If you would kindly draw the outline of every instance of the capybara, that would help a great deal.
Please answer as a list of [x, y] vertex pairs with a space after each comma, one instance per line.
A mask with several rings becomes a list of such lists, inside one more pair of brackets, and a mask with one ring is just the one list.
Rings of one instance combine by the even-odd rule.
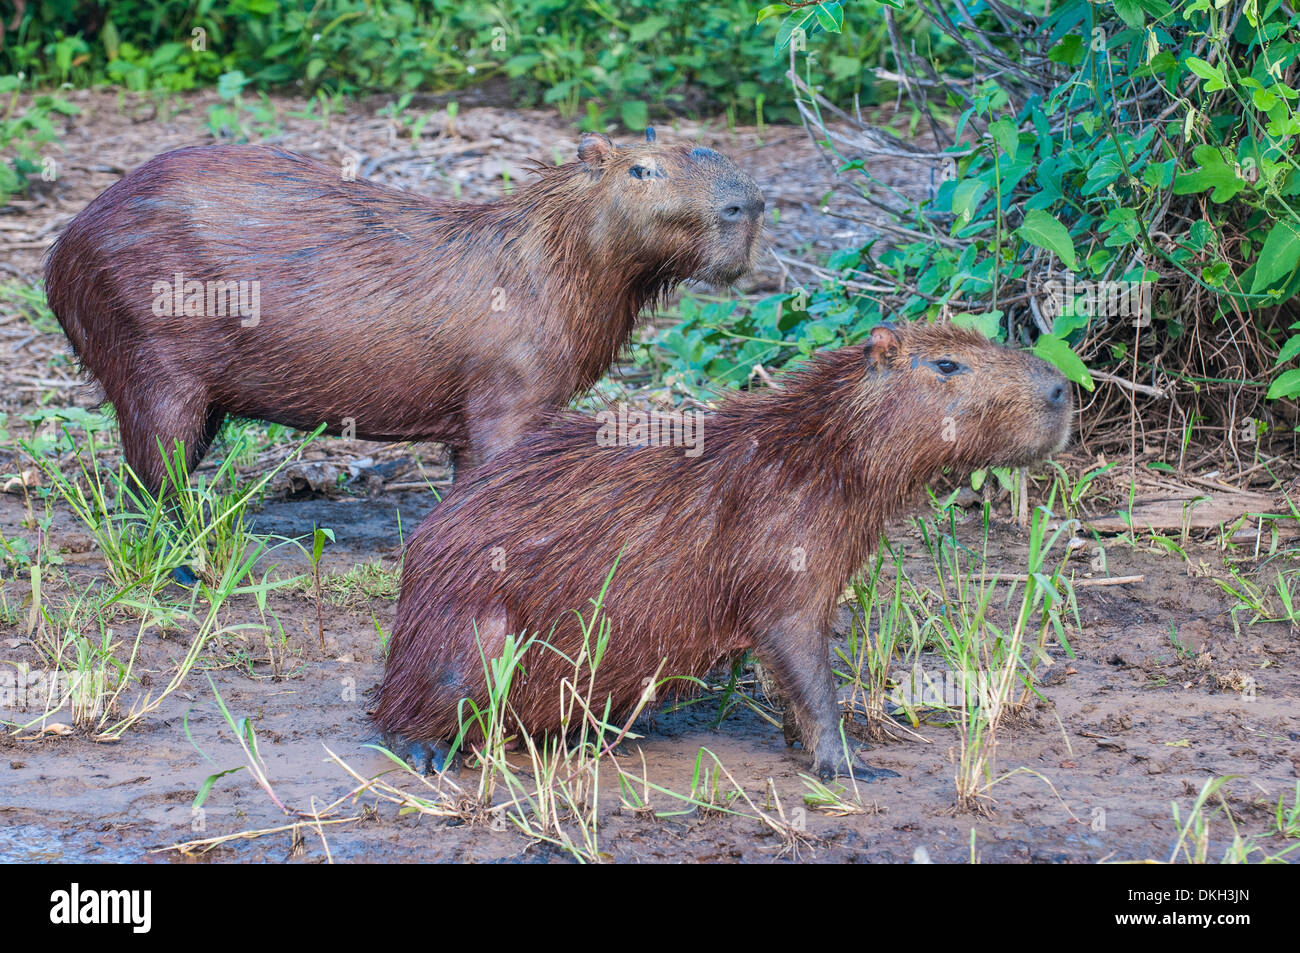
[[346, 171], [278, 148], [234, 145], [178, 149], [154, 158], [102, 193], [70, 223], [50, 251], [44, 272], [49, 303], [84, 367], [98, 380], [117, 413], [127, 461], [151, 490], [164, 476], [157, 440], [169, 454], [180, 439], [193, 468], [228, 414], [374, 440], [441, 440], [467, 469], [512, 444], [537, 412], [560, 407], [596, 382], [628, 338], [641, 308], [687, 277], [725, 285], [751, 269], [759, 247], [764, 200], [752, 179], [712, 149], [657, 143], [651, 131], [646, 142], [621, 148], [599, 133], [583, 135], [576, 160], [552, 168], [534, 163], [536, 178], [496, 203], [478, 204], [436, 200], [347, 176]]
[[[613, 632], [594, 681], [593, 707], [600, 712], [608, 696], [615, 718], [633, 710], [657, 670], [664, 676], [703, 676], [716, 664], [751, 648], [785, 694], [798, 733], [821, 778], [847, 771], [828, 647], [832, 615], [848, 578], [865, 564], [885, 525], [941, 470], [1027, 464], [1062, 448], [1069, 436], [1072, 401], [1065, 377], [1031, 353], [998, 346], [974, 332], [944, 323], [874, 327], [867, 342], [822, 354], [782, 378], [784, 387], [734, 395], [694, 422], [686, 448], [664, 444], [663, 431], [629, 415], [625, 439], [611, 440], [611, 415], [558, 414], [455, 488], [416, 530], [406, 552], [399, 605], [374, 719], [390, 741], [439, 758], [458, 731], [458, 702], [465, 697], [485, 706], [483, 659], [499, 655], [506, 634], [532, 633], [555, 649], [533, 646], [509, 697], [518, 728], [535, 734], [560, 728], [559, 680], [570, 677], [582, 638], [575, 611], [590, 616], [593, 598], [618, 559], [603, 603]], [[855, 777], [879, 775], [858, 762]]]

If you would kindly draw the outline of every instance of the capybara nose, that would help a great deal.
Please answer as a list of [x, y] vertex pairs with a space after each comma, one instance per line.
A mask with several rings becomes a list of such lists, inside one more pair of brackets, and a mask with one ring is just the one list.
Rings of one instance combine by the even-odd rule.
[[755, 221], [760, 218], [765, 207], [765, 201], [760, 197], [737, 197], [725, 203], [720, 213], [721, 219], [726, 222], [740, 222], [748, 220]]
[[1047, 392], [1047, 401], [1050, 406], [1057, 408], [1064, 406], [1068, 400], [1068, 389], [1064, 382], [1057, 382], [1048, 385]]

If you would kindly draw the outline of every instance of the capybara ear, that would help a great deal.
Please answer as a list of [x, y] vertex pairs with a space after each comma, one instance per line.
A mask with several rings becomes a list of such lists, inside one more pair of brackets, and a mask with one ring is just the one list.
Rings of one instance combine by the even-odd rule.
[[594, 169], [600, 167], [614, 154], [616, 147], [608, 137], [599, 133], [584, 133], [581, 138], [578, 153], [579, 159]]
[[656, 133], [653, 126], [647, 126], [645, 131], [646, 141], [648, 143], [656, 143]]
[[864, 348], [864, 360], [868, 367], [875, 368], [887, 365], [892, 362], [898, 351], [900, 344], [896, 326], [889, 322], [882, 322], [872, 329], [869, 339]]

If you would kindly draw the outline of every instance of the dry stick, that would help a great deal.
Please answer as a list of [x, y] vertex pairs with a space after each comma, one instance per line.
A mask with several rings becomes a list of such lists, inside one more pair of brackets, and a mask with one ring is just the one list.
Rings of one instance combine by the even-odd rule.
[[1239, 481], [1261, 469], [1267, 468], [1270, 465], [1280, 460], [1284, 459], [1284, 455], [1279, 454], [1260, 462], [1246, 470], [1237, 473], [1234, 478]]
[[384, 490], [389, 491], [407, 490], [420, 489], [420, 490], [427, 489], [430, 485], [435, 486], [452, 486], [452, 481], [448, 479], [441, 480], [402, 482], [385, 485]]
[[[334, 863], [332, 855], [319, 817], [315, 817], [310, 821], [311, 825], [319, 837], [327, 858], [327, 862], [331, 865]], [[315, 796], [310, 797], [312, 805], [315, 806]]]
[[1090, 368], [1089, 372], [1093, 379], [1111, 383], [1134, 392], [1139, 393], [1159, 399], [1164, 399], [1168, 396], [1165, 390], [1159, 387], [1137, 383], [1135, 380], [1128, 380], [1107, 372]]
[[[822, 214], [832, 217], [866, 224], [879, 232], [889, 232], [907, 239], [918, 240], [955, 249], [963, 248], [962, 243], [938, 232], [924, 232], [901, 225], [894, 221], [866, 218], [841, 211], [832, 211], [828, 210]], [[856, 196], [866, 203], [876, 207], [887, 214], [897, 216], [899, 212], [866, 195]], [[936, 303], [938, 298], [932, 295], [924, 295]]]
[[[860, 121], [817, 92], [792, 71], [786, 74], [798, 92], [805, 94], [809, 98], [805, 105], [811, 107], [812, 103], [856, 129], [867, 139], [875, 143], [868, 147], [873, 151], [892, 156], [922, 160], [934, 160], [963, 157], [975, 151], [974, 147], [955, 151], [933, 150], [911, 145], [907, 140], [899, 139], [878, 131], [870, 125]], [[835, 137], [835, 131], [827, 128], [826, 133]], [[937, 135], [935, 141], [942, 141]]]
[[[1227, 484], [1218, 483], [1207, 479], [1190, 475], [1182, 475], [1181, 479], [1194, 484], [1216, 490], [1238, 494], [1247, 494], [1254, 495], [1259, 493], [1259, 491], [1245, 489]], [[1275, 456], [1275, 460], [1281, 458]]]
[[[797, 97], [800, 87], [807, 88], [797, 76], [794, 45], [790, 43], [790, 66], [787, 76], [792, 80], [792, 87], [796, 94], [796, 104], [801, 103]], [[818, 139], [808, 121], [803, 108], [799, 108], [801, 122], [810, 141], [814, 146], [818, 146]], [[838, 175], [835, 163], [825, 149], [818, 148], [817, 152], [830, 172], [832, 180]]]
[[750, 377], [751, 381], [756, 376], [762, 379], [765, 385], [773, 389], [784, 389], [784, 385], [775, 380], [767, 370], [760, 363], [754, 365]]
[[[1134, 584], [1145, 581], [1145, 574], [1114, 577], [1075, 579], [1069, 580], [1074, 588], [1093, 587], [1099, 587]], [[978, 582], [995, 584], [1000, 582], [1011, 583], [1020, 583], [1027, 582], [1030, 578], [1028, 574], [1010, 573], [997, 573], [990, 575], [984, 575], [978, 578]]]
[[[328, 746], [322, 745], [331, 759], [348, 774], [359, 782], [359, 786], [335, 801], [325, 811], [329, 811], [346, 800], [355, 798], [367, 790], [393, 803], [406, 804], [421, 800], [376, 777], [371, 779], [365, 779], [336, 755]], [[437, 774], [439, 785], [435, 786], [423, 775], [419, 774], [407, 767], [406, 771], [416, 777], [435, 794], [441, 797], [446, 797], [440, 786], [445, 784], [450, 786], [457, 797], [464, 794], [463, 789], [441, 771]], [[453, 816], [454, 812], [449, 809], [446, 816]], [[430, 810], [424, 813], [437, 813]]]
[[[918, 90], [908, 81], [904, 81], [902, 85], [914, 108], [926, 118], [935, 142], [949, 146], [953, 144], [952, 138], [946, 135], [928, 106], [923, 90]], [[904, 54], [906, 49], [891, 9], [887, 5], [884, 11], [886, 28], [896, 64], [901, 72], [905, 72], [904, 57], [908, 65], [913, 65], [912, 57]]]
[[[296, 822], [271, 828], [244, 831], [170, 845], [166, 847], [153, 849], [149, 853], [160, 853], [171, 850], [187, 855], [196, 851], [205, 852], [230, 841], [241, 840], [248, 840], [281, 832], [297, 830], [303, 823]], [[361, 817], [342, 818], [321, 820], [320, 825], [330, 825], [357, 822]]]

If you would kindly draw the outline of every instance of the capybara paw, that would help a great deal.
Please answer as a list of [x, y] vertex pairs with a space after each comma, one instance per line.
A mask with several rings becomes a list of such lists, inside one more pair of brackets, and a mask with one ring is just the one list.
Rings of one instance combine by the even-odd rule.
[[174, 567], [171, 573], [172, 579], [179, 584], [185, 586], [193, 586], [198, 582], [198, 578], [187, 564]]
[[383, 736], [383, 743], [386, 748], [410, 765], [413, 769], [425, 775], [444, 772], [456, 774], [460, 772], [462, 761], [460, 751], [448, 759], [449, 745], [442, 742], [428, 742], [410, 739], [398, 733], [385, 732]]
[[846, 776], [850, 775], [856, 780], [866, 783], [870, 783], [890, 778], [897, 778], [902, 777], [899, 773], [889, 769], [876, 767], [860, 762], [856, 762], [850, 766], [842, 773]]

